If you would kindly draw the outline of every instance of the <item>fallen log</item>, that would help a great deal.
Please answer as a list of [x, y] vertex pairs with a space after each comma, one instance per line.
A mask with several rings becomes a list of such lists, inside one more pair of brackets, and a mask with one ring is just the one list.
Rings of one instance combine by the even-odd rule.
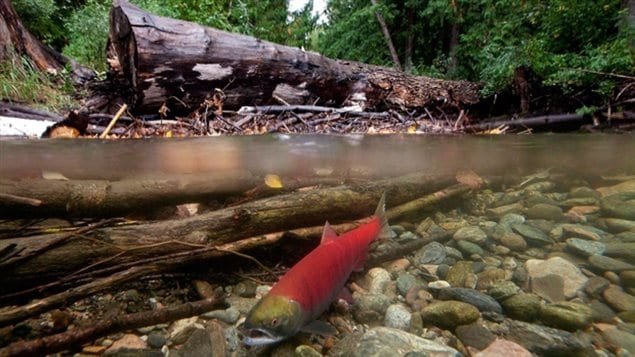
[[386, 107], [396, 109], [421, 108], [432, 105], [460, 107], [475, 103], [479, 100], [478, 85], [465, 81], [448, 81], [419, 76], [413, 76], [388, 68], [326, 58], [317, 53], [271, 43], [255, 38], [226, 32], [188, 22], [152, 15], [123, 0], [116, 0], [110, 14], [109, 61], [122, 95], [108, 102], [97, 95], [90, 100], [89, 109], [96, 111], [95, 105], [106, 107], [124, 98], [137, 113], [190, 113], [200, 107], [214, 107], [209, 112], [220, 112], [223, 108], [236, 109], [245, 106], [274, 104], [278, 98], [289, 104], [312, 104], [335, 106], [358, 104], [366, 108]]
[[[323, 224], [326, 219], [335, 223], [368, 216], [373, 210], [382, 192], [386, 191], [389, 205], [399, 204], [449, 185], [450, 179], [418, 174], [396, 178], [285, 194], [262, 199], [184, 219], [134, 225], [97, 228], [68, 239], [64, 238], [70, 233], [56, 233], [0, 240], [2, 247], [15, 244], [20, 253], [0, 263], [3, 273], [0, 277], [0, 284], [7, 292], [25, 289], [36, 284], [53, 280], [87, 267], [100, 268], [136, 261], [146, 258], [182, 252], [207, 246], [213, 246], [235, 241], [245, 238], [278, 231]], [[20, 258], [34, 250], [41, 253], [27, 260]], [[49, 246], [52, 241], [62, 243], [41, 252], [42, 247]]]
[[[243, 192], [252, 188], [262, 181], [247, 171], [236, 171], [217, 174], [180, 175], [155, 178], [132, 178], [115, 181], [103, 180], [58, 180], [42, 179], [0, 180], [0, 218], [55, 217], [111, 217], [124, 215], [136, 212], [149, 212], [162, 207], [192, 202], [205, 202], [213, 197]], [[40, 204], [33, 204], [39, 200]]]

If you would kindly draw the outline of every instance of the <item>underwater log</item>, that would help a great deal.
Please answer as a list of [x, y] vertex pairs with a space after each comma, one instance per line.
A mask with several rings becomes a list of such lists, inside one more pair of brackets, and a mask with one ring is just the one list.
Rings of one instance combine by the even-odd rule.
[[[0, 283], [7, 292], [26, 289], [34, 285], [56, 280], [60, 277], [90, 268], [101, 268], [133, 262], [150, 257], [155, 257], [209, 247], [269, 233], [324, 224], [325, 219], [335, 223], [348, 221], [368, 216], [382, 193], [386, 190], [389, 205], [400, 204], [450, 185], [452, 179], [422, 174], [414, 174], [395, 178], [288, 193], [228, 207], [188, 218], [147, 223], [100, 227], [71, 236], [74, 232], [64, 232], [6, 239], [1, 240], [3, 246], [15, 245], [13, 250], [20, 253], [0, 263], [4, 273], [0, 277]], [[20, 258], [34, 251], [39, 253], [27, 259]]]

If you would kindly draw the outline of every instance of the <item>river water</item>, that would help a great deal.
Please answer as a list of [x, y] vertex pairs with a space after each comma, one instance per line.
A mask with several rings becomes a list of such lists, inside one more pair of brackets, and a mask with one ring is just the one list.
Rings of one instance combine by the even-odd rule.
[[[413, 352], [457, 356], [484, 351], [482, 356], [510, 355], [525, 356], [524, 352], [540, 355], [624, 356], [635, 355], [635, 135], [413, 136], [299, 136], [273, 135], [267, 136], [125, 141], [77, 140], [0, 140], [0, 204], [15, 211], [0, 210], [0, 219], [16, 218], [15, 212], [18, 183], [38, 185], [65, 182], [119, 182], [140, 178], [217, 177], [256, 177], [257, 185], [286, 188], [286, 183], [297, 177], [367, 182], [417, 173], [449, 178], [451, 184], [479, 177], [484, 181], [461, 194], [460, 199], [391, 221], [394, 238], [373, 248], [378, 251], [397, 246], [414, 247], [402, 256], [352, 276], [353, 300], [350, 310], [337, 309], [326, 313], [341, 331], [330, 341], [317, 337], [294, 340], [275, 347], [248, 350], [240, 342], [240, 320], [259, 297], [241, 292], [250, 279], [224, 283], [228, 302], [237, 319], [218, 314], [226, 355], [266, 355], [283, 352], [287, 347], [310, 349], [318, 355], [395, 356]], [[167, 340], [164, 350], [192, 351], [196, 346], [186, 338], [176, 341], [172, 324], [147, 331], [132, 331], [133, 335], [159, 334]], [[9, 241], [19, 246], [21, 231], [12, 232], [3, 227], [0, 250], [6, 254]], [[245, 190], [245, 181], [224, 180], [220, 194]], [[441, 192], [439, 187], [429, 193], [443, 200]], [[265, 292], [269, 284], [260, 282], [258, 289]], [[0, 347], [8, 343], [6, 334], [0, 338]], [[39, 191], [23, 186], [32, 196]], [[96, 235], [90, 237], [95, 243], [104, 236]], [[209, 319], [198, 322], [208, 327]], [[39, 321], [51, 319], [42, 314]]]

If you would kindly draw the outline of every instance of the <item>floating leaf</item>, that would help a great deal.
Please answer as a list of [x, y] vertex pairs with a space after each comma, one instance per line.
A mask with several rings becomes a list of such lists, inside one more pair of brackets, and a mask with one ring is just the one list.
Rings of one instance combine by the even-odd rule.
[[50, 171], [42, 171], [42, 177], [46, 180], [63, 180], [68, 181], [69, 179], [67, 178], [62, 174], [58, 172]]
[[282, 188], [283, 186], [282, 182], [279, 176], [274, 174], [267, 174], [265, 177], [265, 183], [268, 187], [273, 188]]

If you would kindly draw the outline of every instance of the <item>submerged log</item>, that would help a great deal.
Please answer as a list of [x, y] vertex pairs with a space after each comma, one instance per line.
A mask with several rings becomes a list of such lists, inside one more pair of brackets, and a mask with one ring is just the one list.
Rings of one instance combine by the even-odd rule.
[[[448, 185], [449, 179], [417, 174], [387, 180], [304, 191], [271, 197], [185, 219], [125, 226], [103, 227], [68, 237], [69, 233], [58, 233], [1, 240], [3, 245], [15, 244], [14, 249], [21, 252], [0, 264], [3, 273], [0, 277], [0, 285], [8, 290], [24, 289], [35, 284], [53, 280], [91, 266], [100, 268], [137, 261], [141, 259], [176, 253], [233, 242], [240, 239], [283, 230], [323, 224], [326, 219], [335, 223], [368, 216], [372, 213], [381, 193], [386, 191], [389, 205], [400, 204]], [[28, 260], [21, 258], [34, 251], [39, 253]]]
[[[216, 111], [222, 108], [237, 109], [242, 106], [272, 104], [274, 96], [290, 104], [312, 104], [340, 106], [350, 101], [365, 108], [384, 107], [400, 109], [422, 108], [431, 105], [438, 105], [459, 107], [478, 102], [478, 85], [464, 81], [447, 81], [418, 76], [411, 76], [392, 69], [351, 62], [333, 60], [316, 53], [268, 42], [255, 38], [226, 32], [188, 22], [152, 15], [123, 0], [114, 2], [110, 18], [109, 61], [119, 83], [131, 91], [133, 96], [125, 98], [137, 113], [156, 113], [168, 109], [170, 113], [189, 112], [202, 106], [213, 106]], [[104, 104], [95, 98], [92, 105]]]

